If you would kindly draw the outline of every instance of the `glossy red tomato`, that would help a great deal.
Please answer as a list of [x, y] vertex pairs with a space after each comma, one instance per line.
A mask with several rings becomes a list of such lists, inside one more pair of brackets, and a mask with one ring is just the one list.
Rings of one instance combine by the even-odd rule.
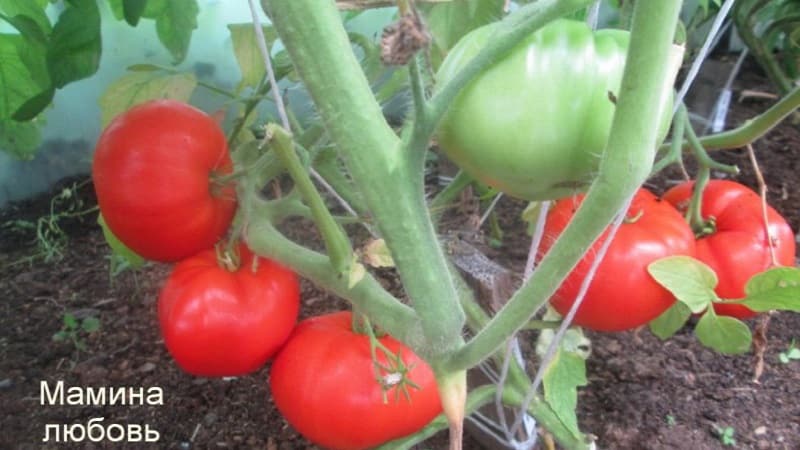
[[158, 312], [161, 331], [167, 348], [180, 367], [188, 373], [201, 376], [233, 376], [246, 374], [258, 369], [281, 348], [296, 324], [299, 308], [299, 282], [293, 272], [268, 259], [258, 258], [254, 266], [254, 255], [242, 244], [239, 248], [240, 260], [238, 268], [232, 271], [219, 264], [215, 250], [207, 250], [178, 263], [173, 270], [161, 292], [158, 301]]
[[[718, 276], [717, 295], [724, 299], [737, 299], [745, 296], [744, 287], [752, 276], [771, 267], [772, 263], [760, 196], [745, 186], [729, 180], [711, 180], [703, 192], [701, 214], [703, 218], [714, 222], [715, 231], [710, 235], [698, 237], [696, 258], [710, 266]], [[773, 207], [768, 206], [767, 213], [769, 236], [773, 244], [778, 265], [791, 266], [795, 265], [795, 236], [788, 224]], [[684, 211], [687, 209], [692, 194], [693, 182], [685, 182], [667, 191], [662, 198]], [[742, 318], [752, 317], [757, 314], [743, 305], [715, 303], [714, 308], [718, 314]]]
[[224, 133], [212, 118], [192, 106], [173, 100], [158, 100], [139, 105], [116, 117], [100, 136], [95, 151], [92, 173], [99, 206], [107, 225], [118, 239], [135, 252], [148, 259], [166, 262], [177, 261], [211, 247], [223, 236], [230, 224], [236, 207], [234, 188], [230, 185], [220, 185], [212, 181], [214, 177], [231, 173], [232, 167]]
[[[407, 375], [419, 389], [408, 386], [410, 400], [392, 386], [386, 393], [387, 403], [383, 402], [382, 387], [377, 380], [367, 336], [353, 332], [351, 326], [351, 312], [342, 312], [310, 318], [300, 323], [273, 363], [270, 372], [270, 386], [276, 406], [291, 425], [307, 439], [325, 448], [337, 450], [351, 450], [371, 448], [387, 441], [410, 434], [420, 429], [442, 411], [434, 374], [427, 364], [401, 343], [388, 336], [381, 337], [379, 341], [395, 354], [399, 354], [409, 369]], [[378, 351], [378, 361], [385, 365], [387, 359]]]
[[[673, 304], [675, 300], [671, 293], [657, 283], [647, 272], [647, 266], [654, 261], [664, 257], [678, 255], [694, 255], [694, 235], [685, 220], [673, 206], [660, 200], [646, 189], [639, 189], [625, 218], [598, 269], [574, 320], [574, 324], [600, 331], [620, 331], [638, 327], [656, 318]], [[573, 270], [551, 299], [552, 306], [562, 315], [566, 315], [574, 302], [583, 281], [608, 231], [606, 231]], [[585, 195], [559, 200], [548, 214], [540, 254], [546, 253], [570, 221]]]

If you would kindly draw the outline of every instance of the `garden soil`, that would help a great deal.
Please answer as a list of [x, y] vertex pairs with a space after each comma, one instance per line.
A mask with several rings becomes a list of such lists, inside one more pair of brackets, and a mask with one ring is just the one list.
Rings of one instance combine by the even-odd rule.
[[[269, 366], [248, 377], [229, 379], [194, 378], [180, 371], [167, 353], [157, 328], [156, 295], [170, 268], [160, 263], [110, 277], [108, 251], [93, 214], [59, 223], [69, 238], [60, 261], [28, 260], [37, 252], [35, 231], [23, 226], [49, 214], [52, 196], [82, 180], [67, 180], [46, 196], [8, 206], [0, 214], [0, 449], [79, 448], [144, 448], [144, 444], [84, 444], [69, 446], [42, 443], [46, 424], [84, 423], [102, 417], [103, 423], [144, 424], [160, 433], [160, 442], [147, 448], [192, 449], [252, 449], [285, 450], [317, 448], [298, 436], [273, 407], [268, 386]], [[722, 356], [700, 346], [688, 327], [664, 343], [645, 330], [611, 334], [589, 333], [593, 351], [587, 365], [589, 385], [579, 390], [579, 420], [582, 430], [595, 436], [600, 449], [724, 449], [723, 429], [730, 429], [737, 449], [800, 449], [800, 361], [781, 363], [778, 356], [800, 337], [800, 314], [779, 313], [770, 317], [763, 373], [754, 383], [754, 355]], [[800, 130], [786, 122], [754, 145], [768, 186], [770, 202], [790, 220], [793, 230], [800, 230]], [[40, 382], [83, 387], [125, 386], [137, 388], [162, 387], [164, 394], [164, 405], [65, 406], [41, 404]], [[524, 204], [504, 198], [497, 209], [504, 234], [501, 246], [485, 250], [494, 260], [518, 273], [523, 268], [528, 244], [520, 214]], [[303, 317], [347, 307], [343, 302], [324, 293], [304, 280], [302, 287]], [[102, 326], [96, 333], [78, 333], [80, 348], [73, 341], [54, 342], [66, 312], [79, 318], [98, 317]], [[729, 125], [736, 126], [769, 106], [770, 100], [752, 98], [734, 104]], [[714, 154], [725, 162], [735, 163], [743, 170], [738, 180], [755, 187], [756, 180], [746, 152], [740, 150]], [[320, 241], [308, 226], [289, 226], [293, 238], [320, 249]], [[659, 192], [680, 181], [679, 171], [669, 170], [648, 185]], [[91, 185], [86, 183], [74, 192], [87, 206], [94, 203]], [[446, 437], [440, 434], [417, 449], [446, 449]], [[395, 292], [400, 285], [392, 272], [387, 270], [378, 275]], [[746, 88], [768, 90], [762, 79], [745, 75]], [[479, 443], [467, 437], [465, 450], [479, 450]], [[458, 224], [466, 221], [455, 212], [447, 223]]]

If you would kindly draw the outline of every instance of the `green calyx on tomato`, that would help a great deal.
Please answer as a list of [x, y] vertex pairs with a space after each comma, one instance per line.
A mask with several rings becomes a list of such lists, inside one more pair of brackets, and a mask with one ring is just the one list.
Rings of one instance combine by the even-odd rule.
[[[447, 156], [476, 179], [507, 194], [524, 199], [537, 200], [562, 198], [586, 190], [596, 172], [608, 138], [615, 109], [614, 98], [619, 92], [629, 39], [629, 32], [609, 29], [594, 32], [583, 22], [561, 19], [549, 23], [531, 35], [465, 87], [445, 114], [437, 132], [438, 143]], [[474, 30], [459, 41], [447, 56], [437, 74], [437, 82], [440, 86], [451, 80], [491, 39], [498, 25], [492, 24]], [[659, 127], [661, 138], [667, 133], [671, 115], [671, 86], [665, 86], [660, 98], [663, 112]], [[680, 64], [682, 52], [676, 51], [676, 58], [668, 62], [676, 72]]]
[[[788, 223], [775, 209], [767, 205], [765, 213], [761, 197], [746, 186], [727, 180], [711, 180], [703, 191], [701, 205], [701, 216], [707, 224], [711, 220], [714, 226], [712, 232], [697, 236], [695, 257], [713, 269], [719, 281], [714, 292], [723, 299], [738, 299], [746, 297], [745, 286], [751, 277], [774, 266], [794, 266], [796, 255], [795, 236]], [[663, 195], [663, 199], [683, 211], [687, 211], [695, 182], [691, 181], [673, 187]], [[745, 319], [757, 314], [742, 304], [724, 303], [713, 303], [716, 314]]]
[[[373, 360], [369, 336], [353, 332], [351, 312], [342, 312], [309, 318], [298, 324], [285, 346], [272, 363], [269, 380], [272, 397], [278, 409], [292, 427], [309, 440], [325, 448], [336, 450], [358, 450], [370, 448], [418, 431], [442, 411], [441, 404], [434, 374], [428, 364], [400, 342], [387, 335], [379, 338], [380, 345], [402, 360], [402, 364], [407, 370], [404, 374], [379, 373], [381, 380], [376, 379], [376, 362], [382, 367], [390, 367], [391, 363], [383, 352], [377, 352], [377, 361]], [[407, 390], [398, 392], [403, 387], [393, 382], [400, 374], [407, 379]]]
[[133, 251], [147, 259], [165, 262], [175, 262], [211, 247], [224, 235], [231, 223], [236, 207], [235, 190], [231, 184], [216, 185], [211, 178], [230, 174], [233, 168], [224, 133], [214, 119], [190, 105], [172, 100], [156, 100], [136, 106], [115, 118], [101, 134], [95, 150], [92, 173], [99, 206], [108, 227], [119, 240]]
[[[629, 220], [623, 221], [598, 267], [573, 321], [574, 324], [598, 331], [619, 331], [632, 329], [645, 324], [656, 318], [675, 303], [674, 296], [654, 280], [647, 270], [649, 264], [664, 257], [679, 255], [693, 256], [695, 252], [695, 240], [692, 231], [682, 216], [671, 204], [661, 201], [649, 191], [641, 188], [635, 196], [628, 212]], [[582, 284], [608, 234], [606, 230], [568, 276], [550, 300], [552, 305], [561, 315], [566, 315], [576, 300]], [[540, 257], [546, 253], [573, 217], [585, 195], [581, 194], [572, 198], [563, 199], [555, 203], [546, 220], [540, 252]]]
[[259, 369], [270, 358], [276, 354], [289, 336], [296, 323], [300, 307], [298, 279], [292, 271], [269, 259], [261, 258], [254, 264], [255, 255], [243, 245], [239, 245], [238, 252], [240, 263], [234, 271], [220, 265], [216, 250], [206, 250], [182, 261], [176, 265], [162, 289], [158, 299], [158, 313], [161, 332], [168, 351], [183, 370], [194, 375], [212, 377], [244, 375]]

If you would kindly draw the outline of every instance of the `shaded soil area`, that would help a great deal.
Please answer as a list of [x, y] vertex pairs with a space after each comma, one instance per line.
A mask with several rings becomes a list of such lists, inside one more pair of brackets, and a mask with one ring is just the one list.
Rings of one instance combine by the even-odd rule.
[[[293, 432], [275, 409], [268, 392], [269, 366], [250, 376], [233, 379], [208, 379], [192, 377], [180, 371], [166, 352], [157, 327], [155, 303], [159, 287], [170, 271], [168, 265], [156, 264], [111, 276], [107, 250], [93, 213], [58, 221], [67, 238], [63, 247], [56, 247], [63, 257], [49, 262], [28, 259], [44, 249], [36, 244], [36, 220], [50, 213], [52, 197], [73, 184], [71, 180], [46, 196], [12, 205], [0, 212], [0, 449], [57, 448], [43, 443], [45, 424], [83, 423], [102, 416], [104, 423], [141, 424], [159, 431], [161, 438], [156, 448], [187, 449], [229, 448], [282, 450], [316, 448]], [[593, 352], [587, 366], [590, 385], [579, 392], [579, 422], [583, 430], [597, 436], [600, 449], [723, 449], [722, 429], [731, 428], [738, 449], [798, 449], [800, 440], [800, 360], [781, 364], [779, 357], [800, 334], [800, 315], [784, 313], [772, 316], [769, 328], [765, 371], [758, 384], [753, 382], [753, 355], [725, 357], [701, 347], [687, 328], [663, 344], [646, 330], [613, 334], [591, 333]], [[789, 219], [794, 230], [800, 229], [800, 187], [796, 182], [800, 159], [800, 130], [786, 123], [755, 144], [769, 188], [769, 201]], [[65, 386], [163, 388], [164, 405], [65, 406], [40, 404], [40, 383], [47, 382], [52, 387], [62, 380]], [[488, 251], [493, 259], [519, 273], [524, 265], [528, 240], [519, 216], [524, 204], [504, 198], [497, 210], [505, 235], [500, 246]], [[346, 304], [302, 282], [303, 317], [343, 308]], [[65, 313], [80, 319], [95, 316], [102, 323], [99, 332], [77, 332], [75, 340], [53, 341], [53, 335], [62, 329]], [[734, 127], [769, 106], [769, 100], [753, 99], [734, 105], [730, 124]], [[718, 157], [743, 169], [738, 179], [754, 187], [756, 179], [745, 151], [730, 151]], [[292, 230], [293, 237], [315, 247], [320, 244], [311, 227], [299, 226]], [[90, 183], [72, 190], [84, 210], [95, 203]], [[677, 171], [669, 170], [653, 181], [652, 187], [659, 191], [680, 179]], [[82, 444], [74, 448], [134, 448], [132, 444]], [[418, 449], [447, 448], [441, 434]], [[748, 88], [766, 88], [758, 78], [746, 79]], [[483, 448], [469, 437], [464, 444], [467, 450]], [[390, 286], [397, 283], [390, 272], [383, 277]]]

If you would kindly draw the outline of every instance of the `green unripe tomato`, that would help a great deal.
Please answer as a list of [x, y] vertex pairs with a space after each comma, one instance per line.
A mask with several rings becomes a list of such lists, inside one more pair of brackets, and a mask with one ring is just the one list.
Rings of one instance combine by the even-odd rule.
[[[594, 32], [583, 22], [561, 19], [550, 23], [528, 37], [465, 87], [445, 114], [438, 130], [438, 143], [449, 158], [476, 179], [512, 196], [530, 200], [556, 199], [575, 194], [588, 188], [597, 169], [608, 138], [623, 71], [629, 39], [628, 31], [607, 29]], [[442, 86], [456, 75], [491, 39], [497, 24], [490, 24], [465, 35], [448, 54], [437, 74], [437, 83]], [[665, 86], [664, 92], [653, 94], [661, 96], [663, 113], [659, 126], [661, 140], [668, 130], [671, 114], [671, 86]], [[669, 62], [676, 70], [681, 58]]]

